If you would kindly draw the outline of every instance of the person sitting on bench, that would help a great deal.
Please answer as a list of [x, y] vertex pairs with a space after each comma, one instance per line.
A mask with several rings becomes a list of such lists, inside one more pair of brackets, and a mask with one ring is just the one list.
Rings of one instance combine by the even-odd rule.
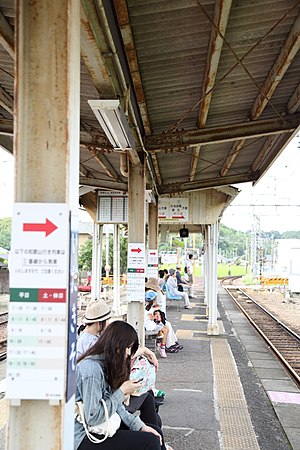
[[170, 276], [169, 277], [167, 281], [167, 285], [169, 289], [171, 295], [182, 297], [183, 301], [184, 299], [185, 304], [184, 308], [187, 309], [192, 309], [192, 306], [190, 305], [189, 298], [188, 294], [185, 292], [181, 292], [178, 290], [175, 270], [171, 268], [169, 271]]

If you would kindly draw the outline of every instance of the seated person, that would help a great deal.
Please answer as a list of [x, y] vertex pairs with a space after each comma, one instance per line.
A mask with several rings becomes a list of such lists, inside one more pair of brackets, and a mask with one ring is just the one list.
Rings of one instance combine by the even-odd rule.
[[157, 344], [157, 349], [161, 356], [161, 357], [165, 358], [167, 357], [165, 349], [167, 336], [168, 334], [168, 329], [163, 323], [157, 324], [154, 321], [154, 310], [153, 303], [157, 296], [156, 292], [152, 290], [148, 290], [150, 291], [145, 292], [145, 307], [144, 326], [146, 331], [154, 331], [158, 333], [161, 332], [162, 334], [162, 339], [161, 344]]
[[154, 307], [157, 307], [166, 313], [166, 298], [165, 294], [161, 291], [161, 288], [157, 279], [152, 277], [147, 280], [145, 287], [146, 292], [150, 290], [151, 290], [157, 293], [157, 295], [155, 301]]
[[111, 318], [111, 311], [105, 301], [101, 300], [97, 300], [90, 302], [86, 309], [85, 315], [82, 321], [84, 323], [79, 328], [79, 337], [77, 343], [77, 359], [91, 347], [98, 339], [102, 331], [107, 327], [109, 319]]
[[184, 288], [188, 288], [189, 293], [190, 292], [191, 286], [186, 279], [182, 276], [181, 275], [180, 271], [182, 266], [178, 265], [176, 267], [176, 277], [178, 289], [181, 293], [182, 292], [186, 289]]
[[[84, 410], [88, 412], [85, 419], [88, 426], [84, 426], [78, 414], [75, 418], [75, 450], [88, 450], [99, 445], [108, 450], [118, 449], [165, 450], [170, 446], [165, 446], [161, 429], [155, 425], [147, 424], [137, 417], [125, 410], [123, 402], [126, 395], [131, 394], [143, 384], [129, 380], [131, 354], [135, 353], [138, 347], [138, 336], [133, 327], [124, 321], [115, 321], [109, 325], [95, 344], [84, 354], [80, 357], [76, 369], [76, 392], [75, 396], [76, 402], [83, 402]], [[93, 443], [89, 441], [91, 434], [87, 432], [89, 426], [94, 426], [105, 422], [105, 411], [102, 400], [104, 400], [111, 417], [116, 411], [122, 421], [119, 427], [113, 435], [107, 439], [102, 433], [93, 435]]]
[[167, 285], [169, 289], [171, 295], [183, 297], [181, 298], [184, 300], [185, 304], [184, 308], [187, 309], [192, 309], [192, 306], [190, 305], [189, 298], [188, 294], [185, 292], [180, 292], [178, 289], [176, 278], [176, 274], [174, 269], [170, 269], [169, 272], [170, 275], [167, 281]]
[[156, 310], [154, 313], [154, 320], [157, 324], [162, 323], [167, 326], [168, 330], [169, 330], [166, 342], [166, 352], [173, 353], [177, 353], [178, 351], [183, 349], [183, 346], [178, 343], [177, 337], [175, 332], [174, 331], [170, 322], [166, 320], [166, 318], [164, 312], [160, 310]]

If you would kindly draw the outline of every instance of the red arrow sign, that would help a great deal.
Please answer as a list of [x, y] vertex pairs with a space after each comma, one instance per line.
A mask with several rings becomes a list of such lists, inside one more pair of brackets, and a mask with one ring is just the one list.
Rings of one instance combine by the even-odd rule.
[[131, 249], [131, 252], [135, 252], [140, 253], [142, 250], [139, 248], [135, 249]]
[[58, 228], [58, 227], [46, 218], [46, 219], [45, 223], [24, 223], [23, 226], [23, 231], [30, 232], [45, 232], [45, 237], [46, 237]]

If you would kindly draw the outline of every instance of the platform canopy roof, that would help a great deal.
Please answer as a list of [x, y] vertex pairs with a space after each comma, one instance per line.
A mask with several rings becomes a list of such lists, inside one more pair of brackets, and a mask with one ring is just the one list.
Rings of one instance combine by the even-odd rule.
[[[148, 188], [160, 195], [212, 188], [259, 180], [296, 132], [300, 122], [300, 0], [81, 0], [81, 31], [80, 182], [84, 193], [93, 188], [127, 191], [126, 163], [125, 153], [134, 162], [146, 160]], [[0, 144], [12, 152], [14, 93], [14, 34], [15, 14], [13, 1], [0, 0]], [[126, 150], [113, 148], [87, 101], [98, 99], [119, 99], [135, 139], [135, 148]]]

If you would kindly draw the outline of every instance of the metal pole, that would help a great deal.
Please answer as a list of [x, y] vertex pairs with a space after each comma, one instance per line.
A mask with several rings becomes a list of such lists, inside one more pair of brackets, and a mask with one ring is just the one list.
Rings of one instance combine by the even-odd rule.
[[92, 269], [91, 290], [91, 299], [93, 300], [98, 297], [97, 296], [96, 291], [97, 282], [99, 275], [99, 270], [97, 254], [98, 236], [99, 225], [95, 222], [94, 221], [93, 229], [93, 233], [92, 254]]
[[114, 239], [113, 244], [114, 252], [113, 250], [114, 255], [113, 274], [113, 306], [112, 308], [115, 314], [118, 316], [120, 315], [120, 228], [118, 224], [114, 224]]
[[105, 238], [106, 244], [106, 261], [105, 270], [107, 279], [109, 279], [110, 268], [109, 261], [109, 231], [107, 228], [106, 235], [106, 240]]
[[217, 252], [218, 244], [217, 246], [218, 238], [218, 224], [216, 223], [209, 226], [210, 230], [210, 244], [211, 255], [209, 267], [210, 298], [209, 301], [209, 313], [207, 333], [210, 335], [219, 335], [219, 326], [217, 322]]

